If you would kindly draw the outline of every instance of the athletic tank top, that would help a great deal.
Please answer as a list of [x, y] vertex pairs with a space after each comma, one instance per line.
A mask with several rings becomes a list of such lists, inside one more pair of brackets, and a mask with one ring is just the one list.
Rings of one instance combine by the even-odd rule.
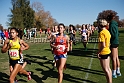
[[21, 58], [20, 55], [19, 50], [21, 46], [20, 47], [19, 40], [18, 39], [15, 41], [10, 40], [9, 43], [12, 43], [12, 46], [9, 50], [9, 56], [11, 60], [17, 60]]
[[68, 33], [73, 34], [73, 30], [72, 30]]
[[55, 40], [55, 44], [53, 44], [59, 48], [54, 50], [54, 54], [59, 56], [59, 55], [64, 54], [68, 53], [67, 52], [66, 48], [67, 50], [67, 40], [64, 34], [63, 37], [61, 37], [58, 35], [57, 35]]
[[52, 35], [56, 35], [60, 32], [52, 32]]
[[87, 31], [86, 33], [86, 29], [83, 29], [82, 32], [82, 36], [86, 35]]
[[72, 29], [69, 33], [70, 37], [74, 37], [75, 35], [74, 36], [74, 31]]

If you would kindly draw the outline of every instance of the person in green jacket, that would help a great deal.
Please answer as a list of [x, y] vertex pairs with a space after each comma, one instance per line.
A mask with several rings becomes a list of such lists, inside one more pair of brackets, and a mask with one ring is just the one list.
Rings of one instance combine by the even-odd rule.
[[110, 29], [108, 29], [111, 35], [110, 43], [111, 45], [110, 46], [111, 52], [112, 66], [112, 70], [113, 68], [112, 72], [112, 76], [113, 78], [117, 78], [117, 76], [121, 76], [120, 67], [120, 62], [118, 57], [118, 53], [119, 39], [119, 34], [118, 27], [118, 23], [114, 20], [115, 16], [114, 14], [110, 14], [109, 16], [108, 14], [109, 28]]

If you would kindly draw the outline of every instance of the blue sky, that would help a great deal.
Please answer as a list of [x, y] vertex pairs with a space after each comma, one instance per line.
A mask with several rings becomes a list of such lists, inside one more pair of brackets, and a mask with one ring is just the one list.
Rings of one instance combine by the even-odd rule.
[[[31, 2], [31, 3], [36, 1], [37, 2], [41, 2], [45, 10], [46, 11], [50, 11], [51, 14], [53, 18], [55, 18], [59, 23], [63, 23], [68, 26], [70, 24], [75, 24], [73, 25], [80, 24], [90, 24], [88, 23], [92, 24], [96, 19], [99, 13], [103, 11], [104, 10], [113, 10], [117, 12], [119, 17], [121, 18], [119, 19], [124, 19], [124, 7], [123, 3], [124, 5], [124, 0], [30, 0]], [[0, 25], [1, 23], [4, 28], [7, 28], [6, 21], [7, 23], [8, 19], [7, 14], [8, 16], [11, 12], [10, 11], [11, 6], [12, 8], [11, 4], [11, 0], [0, 0], [0, 12], [1, 10], [0, 17]]]

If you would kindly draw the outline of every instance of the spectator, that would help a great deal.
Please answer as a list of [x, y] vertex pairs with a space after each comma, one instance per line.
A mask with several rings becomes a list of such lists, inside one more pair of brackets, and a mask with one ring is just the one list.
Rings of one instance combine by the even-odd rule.
[[109, 57], [111, 52], [109, 47], [110, 45], [110, 40], [111, 36], [109, 32], [106, 28], [107, 24], [107, 21], [103, 19], [100, 19], [98, 23], [99, 25], [99, 29], [101, 29], [99, 35], [98, 40], [99, 38], [98, 51], [97, 55], [100, 61], [101, 65], [102, 68], [105, 74], [107, 81], [107, 83], [112, 83], [112, 73], [110, 67], [110, 57]]
[[120, 67], [120, 63], [118, 55], [118, 51], [119, 41], [118, 35], [119, 37], [118, 27], [118, 23], [114, 20], [115, 16], [114, 14], [110, 14], [109, 16], [108, 14], [109, 28], [110, 29], [108, 29], [111, 35], [110, 43], [112, 44], [110, 46], [111, 52], [112, 66], [112, 70], [113, 68], [112, 72], [112, 76], [113, 78], [117, 78], [117, 74], [119, 76], [121, 76]]
[[42, 34], [42, 29], [40, 27], [40, 38]]

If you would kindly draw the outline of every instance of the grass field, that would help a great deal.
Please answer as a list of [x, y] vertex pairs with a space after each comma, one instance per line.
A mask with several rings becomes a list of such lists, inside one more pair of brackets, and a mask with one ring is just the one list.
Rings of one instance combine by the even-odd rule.
[[[67, 64], [67, 68], [64, 72], [64, 74], [63, 83], [106, 83], [105, 75], [104, 74], [101, 68], [98, 58], [96, 57], [97, 47], [97, 43], [88, 43], [88, 49], [87, 51], [83, 51], [83, 47], [82, 43], [78, 43], [77, 45], [73, 46], [73, 53], [69, 53], [68, 55]], [[53, 66], [52, 65], [53, 56], [51, 53], [49, 43], [39, 43], [33, 44], [35, 43], [29, 43], [30, 47], [30, 49], [23, 52], [25, 56], [24, 57], [29, 59], [32, 63], [31, 65], [27, 65], [25, 69], [34, 73], [32, 75], [32, 80], [30, 81], [27, 80], [27, 77], [23, 76], [24, 75], [18, 76], [17, 75], [17, 79], [20, 81], [17, 83], [57, 83], [57, 71], [56, 69], [52, 70]], [[0, 53], [0, 83], [8, 83], [9, 73], [9, 68], [8, 57], [7, 53], [4, 54]], [[121, 70], [122, 76], [117, 78], [118, 79], [113, 79], [113, 83], [124, 83], [124, 76], [123, 78], [124, 70], [124, 65], [123, 67], [124, 59], [124, 55], [123, 51], [124, 43], [124, 29], [119, 29], [120, 34], [119, 37], [120, 44], [119, 49], [119, 56], [121, 64]]]

